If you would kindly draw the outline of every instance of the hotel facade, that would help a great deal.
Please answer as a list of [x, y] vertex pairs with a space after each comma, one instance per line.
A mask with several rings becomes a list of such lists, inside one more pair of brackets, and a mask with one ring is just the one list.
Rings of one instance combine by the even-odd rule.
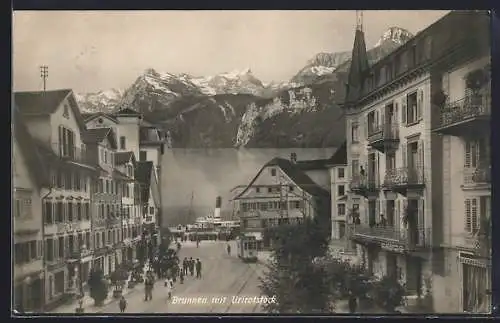
[[[488, 35], [488, 17], [485, 13], [468, 11], [453, 11], [371, 66], [368, 62], [363, 32], [359, 25], [356, 32], [345, 103], [347, 126], [347, 160], [350, 183], [349, 204], [359, 210], [355, 217], [350, 237], [357, 245], [358, 254], [368, 271], [377, 277], [394, 276], [407, 288], [407, 304], [443, 312], [451, 310], [445, 303], [455, 304], [454, 312], [462, 312], [460, 300], [449, 300], [452, 293], [443, 283], [447, 281], [449, 286], [457, 286], [461, 278], [444, 269], [452, 267], [446, 259], [459, 259], [451, 256], [466, 240], [455, 237], [478, 232], [480, 219], [489, 215], [488, 187], [485, 181], [489, 160], [484, 140], [466, 139], [466, 132], [446, 132], [451, 124], [443, 125], [443, 119], [469, 118], [464, 111], [489, 111], [489, 94], [486, 83], [473, 104], [467, 91], [464, 78], [466, 71], [482, 67], [488, 60], [488, 44], [477, 34]], [[467, 275], [487, 275], [485, 271], [467, 269]], [[473, 182], [472, 177], [482, 181], [482, 186], [477, 184], [464, 184], [466, 178]], [[459, 289], [463, 295], [473, 294], [477, 302], [477, 292], [466, 292], [467, 287]], [[435, 296], [443, 290], [449, 295]], [[452, 181], [450, 176], [451, 171], [457, 172]], [[448, 298], [449, 302], [441, 301], [442, 297]], [[457, 29], [467, 31], [458, 34]], [[450, 205], [462, 205], [451, 209]], [[460, 170], [464, 176], [457, 176]], [[481, 115], [479, 119], [488, 119]]]

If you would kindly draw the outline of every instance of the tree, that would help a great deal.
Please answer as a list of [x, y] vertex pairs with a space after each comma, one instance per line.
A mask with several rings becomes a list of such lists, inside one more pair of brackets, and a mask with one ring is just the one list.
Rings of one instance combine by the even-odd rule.
[[97, 269], [91, 271], [88, 283], [90, 290], [90, 295], [94, 300], [96, 306], [101, 306], [106, 298], [108, 293], [107, 286], [104, 280], [104, 276], [101, 270]]
[[273, 256], [271, 262], [268, 266], [268, 270], [262, 278], [260, 287], [263, 294], [276, 299], [276, 303], [269, 303], [263, 306], [269, 313], [300, 313], [323, 312], [330, 310], [330, 299], [328, 287], [325, 283], [326, 273], [324, 269], [314, 263], [313, 259], [325, 256], [328, 248], [327, 236], [318, 219], [305, 218], [304, 222], [299, 224], [288, 224], [277, 226], [264, 232], [272, 242], [271, 251]]
[[399, 283], [395, 277], [391, 276], [385, 276], [380, 280], [373, 283], [372, 297], [376, 304], [388, 312], [392, 313], [396, 311], [396, 307], [403, 305], [404, 303], [405, 288]]

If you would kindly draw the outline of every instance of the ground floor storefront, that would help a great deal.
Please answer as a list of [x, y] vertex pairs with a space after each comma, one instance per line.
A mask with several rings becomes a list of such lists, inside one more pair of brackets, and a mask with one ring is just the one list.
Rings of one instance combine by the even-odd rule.
[[431, 253], [424, 253], [415, 254], [409, 253], [402, 249], [392, 245], [382, 243], [378, 245], [370, 244], [366, 245], [356, 244], [357, 256], [370, 274], [379, 279], [385, 276], [389, 276], [396, 277], [399, 282], [406, 289], [406, 305], [412, 307], [432, 307], [432, 276], [433, 278]]
[[68, 269], [65, 263], [61, 262], [47, 267], [46, 271], [45, 286], [45, 308], [53, 308], [59, 305], [64, 302], [67, 297], [66, 291], [66, 287], [68, 283], [69, 276], [67, 271]]
[[39, 312], [43, 310], [44, 302], [44, 275], [43, 271], [39, 271], [19, 278], [14, 281], [13, 300], [13, 308], [20, 313], [31, 312]]
[[491, 261], [468, 252], [451, 249], [445, 249], [442, 259], [442, 263], [443, 271], [434, 275], [433, 280], [434, 310], [438, 313], [489, 313], [491, 310]]

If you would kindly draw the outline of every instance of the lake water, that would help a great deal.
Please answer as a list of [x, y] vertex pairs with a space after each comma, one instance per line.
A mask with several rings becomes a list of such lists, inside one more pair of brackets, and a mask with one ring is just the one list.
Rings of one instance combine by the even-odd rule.
[[215, 200], [217, 196], [222, 196], [222, 209], [229, 207], [230, 190], [234, 187], [240, 185], [247, 185], [265, 163], [275, 157], [289, 158], [291, 153], [295, 151], [298, 160], [329, 158], [336, 149], [332, 148], [282, 149], [268, 148], [264, 149], [170, 149], [166, 150], [162, 160], [162, 197], [163, 209], [180, 208], [189, 207], [192, 193], [194, 197], [193, 206], [198, 209], [203, 208], [210, 210], [215, 207]]

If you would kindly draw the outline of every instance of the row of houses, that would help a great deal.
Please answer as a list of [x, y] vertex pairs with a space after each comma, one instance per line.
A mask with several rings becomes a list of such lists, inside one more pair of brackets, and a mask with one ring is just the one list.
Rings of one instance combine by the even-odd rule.
[[316, 216], [329, 212], [331, 220], [331, 243], [355, 254], [371, 274], [379, 277], [391, 275], [407, 288], [407, 305], [426, 305], [426, 310], [440, 313], [486, 312], [491, 309], [491, 171], [489, 144], [491, 103], [489, 14], [481, 11], [452, 11], [391, 53], [373, 65], [369, 65], [361, 23], [356, 29], [350, 69], [347, 76], [346, 97], [343, 107], [346, 117], [346, 143], [327, 160], [299, 161], [293, 153], [290, 160], [276, 158], [267, 163], [250, 183], [235, 189], [236, 213], [241, 219], [242, 230], [261, 239], [262, 232], [269, 226], [298, 221], [305, 216]]
[[144, 120], [140, 114], [128, 108], [122, 109], [113, 114], [98, 113], [82, 115], [71, 89], [39, 92], [14, 92], [13, 107], [13, 240], [14, 308], [24, 311], [44, 311], [56, 306], [83, 289], [92, 269], [101, 269], [105, 275], [109, 275], [121, 264], [145, 257], [158, 243], [158, 221], [161, 217], [160, 210], [160, 196], [161, 157], [164, 147], [164, 136], [162, 132]]

